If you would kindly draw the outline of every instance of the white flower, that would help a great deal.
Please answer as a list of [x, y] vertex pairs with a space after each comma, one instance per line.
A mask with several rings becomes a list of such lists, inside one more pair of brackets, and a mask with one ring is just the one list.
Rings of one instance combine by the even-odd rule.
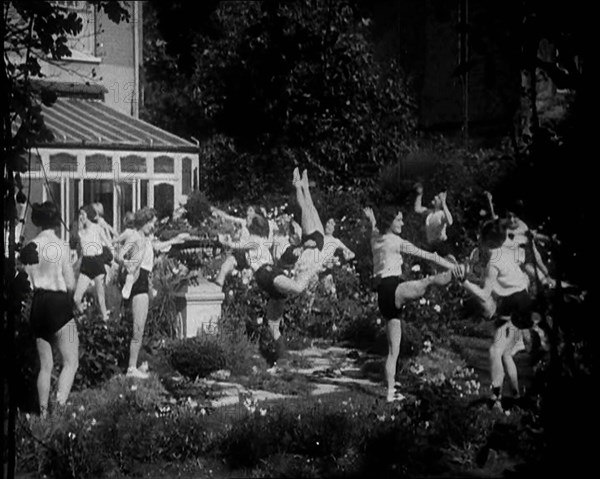
[[229, 290], [228, 294], [230, 298], [231, 296], [231, 299], [234, 295], [234, 294], [233, 290]]
[[92, 417], [91, 426], [95, 426], [97, 424], [97, 420], [94, 418], [93, 419]]
[[131, 391], [136, 391], [138, 388], [138, 386], [134, 384], [134, 385], [131, 386]]
[[263, 323], [263, 319], [264, 318], [261, 317], [257, 318], [256, 322], [259, 326], [260, 325]]
[[69, 432], [68, 434], [68, 438], [71, 440], [75, 440], [76, 438], [76, 434], [72, 433], [74, 432]]
[[411, 271], [415, 272], [419, 272], [421, 269], [419, 264], [415, 264], [411, 269]]
[[262, 409], [262, 407], [259, 411], [261, 416], [265, 416], [267, 414], [267, 410], [266, 409]]
[[425, 298], [421, 298], [419, 301], [419, 304], [424, 305], [428, 302], [427, 301]]
[[487, 211], [483, 209], [481, 209], [479, 213], [481, 217], [487, 216]]
[[206, 416], [206, 410], [207, 409], [203, 408], [200, 410], [200, 414], [204, 416], [205, 414]]
[[378, 325], [382, 324], [381, 323], [381, 319], [379, 318], [377, 318], [376, 323]]
[[77, 417], [77, 414], [74, 412], [73, 411], [72, 416], [74, 419]]
[[420, 364], [416, 363], [418, 364], [413, 364], [410, 368], [410, 369], [413, 373], [417, 375], [421, 374], [424, 370], [424, 367]]
[[440, 305], [436, 305], [432, 308], [438, 313], [442, 312], [441, 311], [441, 309]]
[[338, 328], [337, 327], [335, 324], [334, 323], [332, 327], [332, 331], [335, 331], [333, 332], [337, 331]]

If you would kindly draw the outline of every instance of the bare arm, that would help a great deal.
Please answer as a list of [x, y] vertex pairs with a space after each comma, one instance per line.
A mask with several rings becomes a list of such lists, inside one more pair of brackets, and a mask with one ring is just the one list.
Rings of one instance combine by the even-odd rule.
[[456, 265], [445, 259], [441, 257], [436, 253], [431, 253], [421, 249], [417, 247], [408, 241], [402, 240], [400, 248], [402, 254], [407, 254], [419, 257], [428, 261], [430, 261], [446, 269], [453, 269]]
[[343, 253], [345, 259], [348, 261], [352, 260], [355, 257], [355, 253], [346, 246], [342, 241], [338, 240], [339, 242], [339, 249], [341, 249]]
[[74, 274], [72, 266], [70, 260], [70, 249], [67, 244], [63, 251], [62, 273], [68, 291], [71, 292], [75, 290], [76, 283]]
[[447, 192], [443, 192], [439, 194], [440, 199], [441, 199], [443, 210], [445, 216], [446, 222], [449, 226], [453, 224], [453, 218], [448, 208], [446, 200], [447, 196]]
[[364, 207], [363, 211], [370, 223], [372, 231], [372, 235], [378, 235], [379, 231], [376, 224], [376, 220], [372, 208], [368, 207]]
[[221, 218], [228, 221], [232, 222], [236, 224], [245, 225], [246, 223], [246, 219], [232, 216], [219, 209], [215, 207], [211, 207], [211, 211], [213, 215]]
[[414, 204], [414, 210], [416, 213], [423, 214], [427, 212], [428, 212], [428, 208], [424, 207], [422, 204], [423, 193], [423, 189], [422, 185], [418, 184], [417, 184], [416, 188], [417, 194]]
[[484, 193], [487, 199], [488, 203], [488, 205], [492, 219], [497, 219], [498, 217], [495, 212], [493, 203], [493, 199], [492, 195], [489, 191], [485, 191]]
[[484, 310], [485, 315], [488, 319], [492, 317], [496, 310], [496, 304], [492, 295], [493, 287], [497, 281], [497, 270], [488, 266], [484, 283], [482, 288], [466, 279], [462, 283], [465, 288], [468, 292], [479, 300]]

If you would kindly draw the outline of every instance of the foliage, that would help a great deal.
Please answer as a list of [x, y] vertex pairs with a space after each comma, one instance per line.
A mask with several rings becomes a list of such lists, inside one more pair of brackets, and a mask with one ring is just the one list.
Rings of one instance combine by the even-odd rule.
[[[146, 117], [185, 136], [199, 135], [187, 125], [201, 125], [208, 132], [203, 155], [207, 160], [207, 186], [213, 197], [259, 199], [267, 190], [266, 185], [284, 192], [281, 178], [290, 176], [292, 164], [302, 164], [317, 171], [321, 180], [346, 185], [371, 174], [386, 160], [396, 155], [413, 126], [413, 107], [408, 82], [395, 61], [381, 64], [375, 60], [368, 30], [369, 19], [357, 18], [355, 10], [346, 2], [321, 3], [303, 2], [270, 4], [221, 2], [217, 5], [212, 18], [218, 34], [206, 33], [201, 22], [192, 31], [192, 43], [203, 46], [193, 52], [193, 71], [189, 79], [178, 69], [176, 58], [168, 53], [169, 43], [156, 36], [147, 40], [149, 55], [145, 65], [150, 88], [157, 94], [148, 97]], [[176, 22], [182, 6], [175, 2], [169, 15], [162, 16], [159, 28], [164, 32], [171, 29], [169, 18]], [[180, 111], [192, 117], [194, 121], [180, 121]], [[173, 81], [181, 86], [176, 96], [172, 94]], [[155, 5], [164, 15], [169, 9]], [[173, 122], [173, 113], [179, 116]]]
[[129, 350], [129, 343], [131, 336], [131, 324], [121, 320], [111, 321], [105, 324], [98, 314], [89, 312], [78, 320], [78, 332], [80, 344], [80, 353], [79, 366], [74, 383], [75, 388], [97, 387], [116, 374], [122, 373], [125, 366]]
[[209, 218], [211, 214], [210, 205], [205, 195], [205, 193], [198, 190], [194, 190], [186, 201], [184, 218], [193, 226], [199, 226], [203, 224], [205, 220]]
[[201, 336], [185, 339], [177, 342], [172, 346], [171, 361], [176, 370], [188, 378], [205, 377], [211, 373], [226, 367], [227, 359], [225, 352], [221, 346], [213, 336], [209, 334], [202, 334]]

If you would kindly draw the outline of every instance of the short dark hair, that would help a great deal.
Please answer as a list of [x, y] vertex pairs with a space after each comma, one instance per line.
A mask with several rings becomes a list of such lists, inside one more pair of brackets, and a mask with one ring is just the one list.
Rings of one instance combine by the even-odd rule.
[[384, 232], [390, 228], [394, 220], [400, 211], [400, 208], [394, 205], [385, 205], [379, 208], [379, 215], [378, 222], [380, 231]]
[[138, 229], [142, 227], [149, 222], [154, 218], [157, 217], [156, 211], [152, 208], [148, 207], [145, 207], [135, 213], [133, 223], [136, 229]]
[[98, 218], [98, 214], [95, 208], [91, 205], [85, 205], [80, 208], [80, 211], [84, 211], [86, 213], [87, 217], [90, 221], [97, 222]]
[[61, 225], [61, 218], [58, 209], [54, 203], [50, 201], [47, 201], [43, 203], [36, 203], [32, 205], [31, 219], [33, 224], [43, 229], [53, 229]]
[[133, 227], [135, 218], [135, 216], [133, 212], [129, 211], [124, 215], [123, 222], [123, 227], [125, 228], [129, 228]]
[[252, 221], [248, 227], [248, 231], [252, 234], [261, 237], [268, 238], [269, 234], [269, 226], [268, 222], [262, 215], [257, 215], [252, 218]]
[[481, 229], [481, 241], [484, 246], [491, 249], [499, 248], [506, 241], [506, 227], [503, 221], [499, 219], [491, 220], [484, 223]]

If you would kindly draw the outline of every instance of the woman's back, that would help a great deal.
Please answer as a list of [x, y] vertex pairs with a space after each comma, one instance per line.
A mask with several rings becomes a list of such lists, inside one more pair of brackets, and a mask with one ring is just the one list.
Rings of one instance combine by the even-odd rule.
[[64, 243], [52, 230], [44, 230], [35, 237], [31, 242], [36, 244], [38, 255], [38, 264], [28, 265], [25, 268], [34, 289], [66, 292], [68, 288], [74, 286], [69, 284], [71, 278], [65, 278], [64, 271], [64, 267], [70, 267], [70, 250], [68, 244]]

